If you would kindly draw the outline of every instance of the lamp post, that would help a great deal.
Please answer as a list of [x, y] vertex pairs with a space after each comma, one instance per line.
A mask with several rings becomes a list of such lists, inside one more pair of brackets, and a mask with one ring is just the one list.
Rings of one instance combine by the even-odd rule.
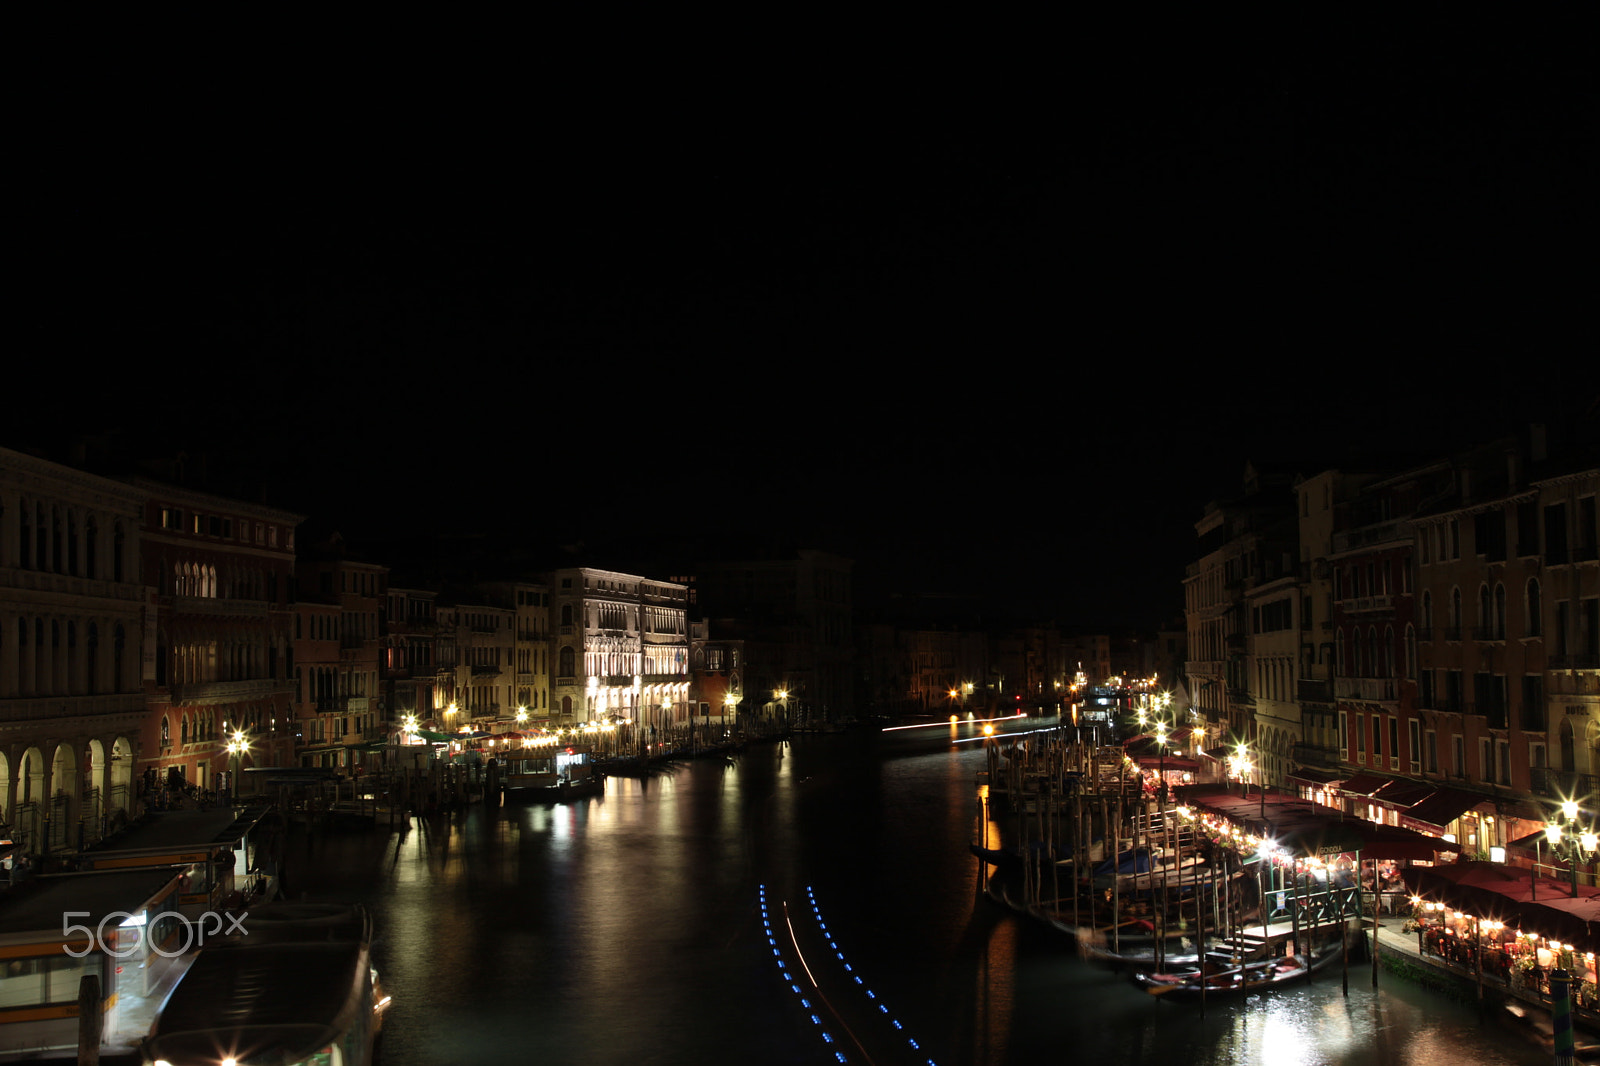
[[240, 762], [243, 756], [249, 749], [249, 737], [240, 729], [236, 729], [232, 735], [227, 745], [227, 750], [230, 756], [229, 790], [230, 794], [230, 800], [236, 800], [238, 795], [237, 776]]
[[1580, 857], [1586, 862], [1591, 860], [1600, 844], [1600, 840], [1592, 826], [1584, 829], [1578, 820], [1579, 806], [1575, 801], [1567, 800], [1562, 805], [1562, 821], [1548, 823], [1545, 828], [1545, 837], [1555, 855], [1567, 859], [1569, 866], [1573, 899], [1578, 896], [1577, 869]]

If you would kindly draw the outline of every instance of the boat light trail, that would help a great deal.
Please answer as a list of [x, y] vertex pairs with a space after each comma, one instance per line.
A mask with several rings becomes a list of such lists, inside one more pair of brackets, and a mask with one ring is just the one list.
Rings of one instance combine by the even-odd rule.
[[952, 722], [947, 719], [942, 721], [889, 727], [884, 728], [879, 732], [886, 732], [913, 729], [940, 728], [948, 729], [953, 725], [958, 726], [965, 724], [978, 724], [984, 722], [996, 722], [1007, 721], [1027, 717], [1027, 714], [1019, 713], [1014, 715], [989, 719], [960, 719], [956, 722]]
[[[873, 991], [866, 987], [860, 975], [854, 973], [852, 966], [846, 961], [833, 936], [828, 930], [816, 901], [813, 887], [808, 885], [806, 889], [807, 898], [820, 930], [846, 972], [851, 973], [856, 984], [860, 986], [869, 1000], [873, 1001], [882, 1015], [888, 1016], [890, 1022], [898, 1033], [904, 1033], [904, 1027], [901, 1021], [891, 1015], [887, 1006], [881, 1002]], [[907, 1042], [912, 1049], [921, 1052], [920, 1044], [913, 1038], [907, 1037]], [[936, 1066], [935, 1060], [928, 1058], [925, 1066]], [[791, 924], [791, 937], [793, 933]]]
[[966, 738], [957, 738], [951, 741], [956, 744], [978, 742], [986, 740], [995, 741], [1003, 739], [1010, 739], [1040, 733], [1056, 732], [1056, 727], [1046, 727], [1046, 728], [976, 737]]

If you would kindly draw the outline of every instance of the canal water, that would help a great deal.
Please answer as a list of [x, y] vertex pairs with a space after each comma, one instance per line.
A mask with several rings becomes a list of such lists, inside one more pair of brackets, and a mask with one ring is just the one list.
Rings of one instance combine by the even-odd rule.
[[1510, 1026], [1384, 974], [1374, 992], [1369, 970], [1353, 971], [1347, 996], [1337, 974], [1318, 983], [1207, 1009], [1155, 1000], [1113, 974], [1083, 962], [1059, 936], [981, 899], [969, 844], [979, 838], [976, 779], [984, 752], [934, 736], [838, 734], [754, 746], [730, 760], [696, 760], [647, 779], [611, 778], [604, 796], [556, 806], [478, 806], [450, 819], [418, 820], [404, 833], [387, 829], [290, 840], [284, 882], [293, 898], [361, 901], [373, 910], [378, 938], [374, 955], [395, 1002], [387, 1018], [381, 1060], [389, 1066], [542, 1061], [604, 1064], [835, 1063], [1041, 1064], [1054, 1062], [1242, 1064], [1548, 1063], [1549, 1057]]

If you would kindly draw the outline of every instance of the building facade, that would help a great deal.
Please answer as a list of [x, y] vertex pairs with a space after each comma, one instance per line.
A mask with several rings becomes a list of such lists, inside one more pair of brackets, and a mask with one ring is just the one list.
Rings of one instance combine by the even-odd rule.
[[689, 702], [689, 634], [686, 613], [688, 588], [681, 584], [592, 568], [572, 568], [554, 571], [549, 582], [554, 672], [550, 683], [553, 718], [563, 724], [611, 722], [632, 728], [632, 738], [642, 745], [661, 742], [670, 730], [687, 724], [693, 710]]
[[142, 493], [130, 486], [21, 453], [0, 448], [0, 824], [27, 854], [72, 849], [97, 840], [136, 811], [136, 769], [146, 717], [141, 672], [148, 607], [140, 569]]
[[[142, 667], [148, 711], [138, 768], [150, 783], [183, 783], [208, 791], [219, 787], [223, 773], [236, 774], [249, 767], [292, 765], [295, 690], [291, 663], [296, 530], [303, 518], [297, 514], [141, 478], [129, 480], [144, 496], [141, 548], [143, 578], [149, 589], [154, 640]], [[239, 756], [230, 755], [226, 746], [234, 734], [244, 734], [250, 747]]]

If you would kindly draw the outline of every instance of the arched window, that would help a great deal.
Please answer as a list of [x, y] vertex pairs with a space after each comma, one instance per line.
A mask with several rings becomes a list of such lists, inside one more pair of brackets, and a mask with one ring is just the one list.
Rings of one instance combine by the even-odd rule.
[[1405, 632], [1406, 647], [1405, 652], [1405, 675], [1407, 679], [1415, 680], [1418, 675], [1418, 660], [1416, 632], [1414, 626], [1408, 623]]
[[1342, 628], [1336, 632], [1335, 651], [1335, 661], [1338, 669], [1348, 671], [1350, 665], [1346, 659], [1345, 637]]
[[1528, 636], [1538, 636], [1542, 635], [1540, 588], [1537, 578], [1530, 578], [1527, 583], [1525, 594], [1525, 620], [1524, 633]]
[[1394, 634], [1392, 626], [1386, 626], [1383, 636], [1383, 655], [1383, 677], [1395, 677], [1394, 660]]
[[92, 580], [98, 578], [97, 552], [98, 548], [98, 533], [96, 519], [91, 515], [86, 519], [85, 542], [85, 576]]
[[1430, 634], [1433, 628], [1431, 592], [1423, 591], [1421, 598], [1420, 624], [1423, 631]]
[[1462, 624], [1462, 595], [1459, 587], [1453, 587], [1451, 591], [1450, 616], [1449, 626], [1456, 631], [1453, 635], [1453, 639], [1459, 639], [1459, 630]]
[[1492, 607], [1489, 588], [1486, 584], [1482, 584], [1479, 591], [1477, 625], [1482, 636], [1493, 636], [1493, 629]]
[[112, 581], [119, 583], [124, 582], [124, 559], [125, 535], [120, 522], [114, 527], [112, 566], [113, 566]]
[[97, 694], [99, 687], [99, 662], [98, 655], [99, 651], [98, 632], [97, 624], [91, 621], [87, 626], [86, 637], [87, 654], [86, 659], [87, 691], [90, 695]]
[[1497, 584], [1494, 591], [1494, 637], [1503, 640], [1506, 636], [1506, 594], [1504, 584]]
[[162, 717], [160, 731], [160, 742], [163, 747], [171, 746], [170, 720], [165, 716]]
[[1378, 641], [1378, 634], [1375, 627], [1369, 627], [1368, 638], [1368, 660], [1367, 664], [1369, 672], [1368, 676], [1383, 676], [1381, 672], [1381, 659]]
[[112, 665], [112, 676], [111, 691], [117, 693], [128, 691], [124, 674], [125, 665], [126, 637], [123, 625], [117, 624], [114, 631], [114, 641]]
[[575, 677], [575, 652], [571, 646], [561, 648], [559, 659], [559, 677]]

